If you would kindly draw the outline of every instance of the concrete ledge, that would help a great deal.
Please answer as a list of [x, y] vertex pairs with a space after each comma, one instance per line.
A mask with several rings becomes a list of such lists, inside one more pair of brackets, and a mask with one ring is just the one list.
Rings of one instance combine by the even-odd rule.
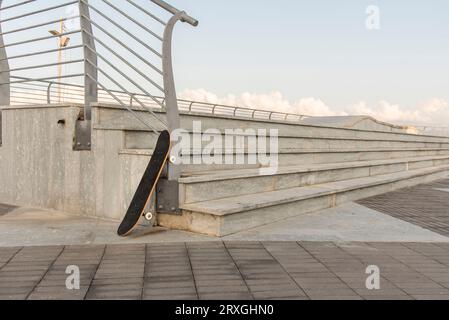
[[314, 186], [289, 189], [203, 202], [195, 203], [182, 206], [183, 212], [181, 216], [159, 214], [158, 221], [161, 226], [219, 236], [223, 236], [276, 221], [306, 213], [335, 206], [348, 201], [352, 201], [406, 187], [448, 177], [449, 173], [449, 165], [426, 169], [420, 169], [404, 172], [323, 184]]
[[449, 165], [449, 156], [435, 159], [430, 158], [399, 160], [365, 161], [333, 164], [287, 167], [280, 167], [276, 175], [261, 175], [258, 169], [234, 170], [221, 170], [221, 173], [203, 173], [179, 179], [182, 185], [181, 200], [183, 204], [199, 202], [257, 193], [321, 184], [336, 181], [340, 181], [403, 172], [423, 168], [429, 168], [444, 165]]
[[[449, 155], [443, 156], [434, 156], [424, 157], [406, 158], [386, 160], [361, 161], [315, 165], [299, 166], [290, 166], [280, 167], [275, 175], [285, 175], [297, 173], [303, 173], [342, 169], [361, 167], [368, 167], [372, 168], [383, 165], [409, 163], [408, 164], [440, 160], [449, 160]], [[198, 173], [184, 173], [184, 175], [179, 181], [184, 184], [230, 180], [242, 178], [248, 178], [266, 176], [272, 176], [270, 175], [261, 173], [259, 169], [242, 169], [240, 170], [223, 170], [218, 172], [213, 171]]]
[[[355, 136], [359, 137], [379, 134], [383, 136], [381, 139], [385, 137], [403, 137], [430, 140], [434, 139], [440, 141], [449, 142], [449, 137], [434, 136], [428, 135], [418, 135], [386, 131], [365, 130], [346, 128], [340, 128], [329, 126], [323, 126], [303, 124], [299, 122], [288, 122], [276, 120], [260, 119], [253, 119], [245, 117], [233, 117], [200, 113], [191, 113], [181, 112], [181, 127], [187, 129], [191, 128], [192, 120], [202, 120], [206, 128], [210, 127], [219, 129], [224, 123], [226, 128], [277, 128], [300, 134], [304, 132], [311, 132], [310, 137], [321, 136], [314, 133], [318, 131], [325, 133], [327, 131], [329, 137], [338, 135], [339, 132], [344, 136]], [[104, 116], [95, 125], [106, 128], [112, 129], [118, 125], [124, 130], [143, 131], [148, 131], [148, 129], [132, 120], [132, 115], [125, 109], [118, 106], [101, 104], [92, 106]], [[117, 114], [122, 112], [123, 118], [120, 122], [109, 120], [114, 119], [118, 120], [116, 116], [111, 118], [106, 115], [110, 113]], [[152, 116], [149, 113], [137, 108], [132, 109], [150, 120]], [[160, 109], [155, 108], [153, 111], [162, 115], [165, 113]]]

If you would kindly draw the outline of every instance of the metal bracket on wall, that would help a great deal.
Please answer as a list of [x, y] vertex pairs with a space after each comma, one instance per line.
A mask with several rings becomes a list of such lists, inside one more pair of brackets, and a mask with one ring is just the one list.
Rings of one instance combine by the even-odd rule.
[[157, 213], [162, 213], [178, 215], [181, 213], [179, 206], [179, 185], [178, 181], [170, 181], [164, 178], [160, 180], [157, 186], [156, 203]]
[[91, 150], [91, 121], [89, 120], [77, 120], [75, 125], [74, 144], [73, 149], [76, 151], [87, 151]]

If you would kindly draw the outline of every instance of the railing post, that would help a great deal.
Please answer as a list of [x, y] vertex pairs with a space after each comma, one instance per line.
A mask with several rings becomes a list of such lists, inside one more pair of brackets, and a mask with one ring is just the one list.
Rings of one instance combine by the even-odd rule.
[[[0, 83], [5, 83], [2, 85], [0, 85], [0, 105], [10, 105], [10, 75], [9, 71], [2, 71], [0, 74]], [[1, 23], [0, 24], [0, 70], [9, 70], [9, 62], [8, 64], [6, 49], [2, 46], [4, 46], [4, 41], [3, 39]], [[2, 0], [0, 0], [0, 9], [2, 5]]]
[[[2, 83], [0, 86], [0, 106], [10, 105], [10, 71], [6, 71], [4, 72], [0, 72], [0, 83]], [[0, 23], [0, 70], [9, 70], [9, 65], [7, 58], [7, 54], [6, 49], [2, 46], [4, 46], [4, 42], [2, 32], [1, 21]], [[0, 146], [2, 143], [2, 112], [0, 108]], [[2, 6], [2, 0], [0, 0], [0, 9]]]
[[[162, 53], [164, 82], [165, 100], [168, 128], [171, 133], [180, 128], [180, 120], [177, 97], [174, 78], [172, 59], [172, 45], [173, 31], [176, 23], [182, 19], [184, 12], [177, 12], [168, 22], [164, 32]], [[177, 181], [181, 175], [181, 170], [180, 166], [174, 165], [169, 165], [168, 176], [168, 181]]]
[[[172, 40], [174, 27], [181, 18], [183, 14], [182, 12], [178, 12], [170, 19], [165, 28], [163, 40], [162, 53], [163, 79], [164, 82], [165, 104], [167, 118], [168, 130], [171, 133], [180, 128], [180, 121], [177, 97], [174, 79], [172, 59]], [[167, 179], [163, 179], [158, 183], [157, 190], [157, 212], [175, 213], [175, 214], [179, 212], [179, 185], [178, 180], [181, 176], [181, 167], [169, 161], [167, 168]]]
[[83, 46], [84, 58], [84, 118], [77, 122], [75, 142], [75, 150], [91, 150], [91, 124], [92, 116], [91, 107], [92, 103], [98, 102], [98, 88], [97, 84], [98, 78], [98, 73], [97, 68], [98, 60], [95, 49], [95, 40], [89, 35], [93, 35], [93, 31], [90, 16], [90, 12], [88, 4], [88, 0], [79, 0], [79, 9], [81, 33]]
[[[187, 17], [186, 13], [181, 11], [177, 11], [173, 8], [163, 1], [155, 0], [151, 0], [155, 3], [165, 8], [173, 13], [172, 17], [167, 23], [164, 31], [162, 51], [162, 58], [165, 98], [165, 104], [167, 119], [168, 129], [171, 133], [180, 128], [180, 120], [178, 104], [173, 72], [172, 55], [172, 45], [173, 31], [175, 26], [178, 21], [186, 21]], [[167, 169], [167, 179], [160, 181], [158, 185], [157, 200], [157, 209], [159, 212], [174, 213], [179, 213], [179, 183], [178, 181], [181, 176], [181, 166], [173, 164], [170, 160]], [[197, 25], [197, 21], [190, 19], [191, 25]]]
[[[88, 4], [88, 0], [79, 0], [80, 24], [82, 35], [82, 39], [85, 62], [84, 63], [84, 71], [85, 75], [84, 79], [85, 89], [85, 120], [91, 120], [91, 104], [98, 101], [98, 85], [97, 87], [98, 73], [97, 68], [98, 64], [97, 60], [98, 60], [95, 50], [96, 48], [94, 39], [89, 35], [93, 35], [93, 31], [90, 16], [90, 12]], [[93, 62], [91, 64], [87, 61]]]
[[47, 88], [47, 103], [50, 104], [51, 104], [51, 89], [53, 82], [50, 82]]

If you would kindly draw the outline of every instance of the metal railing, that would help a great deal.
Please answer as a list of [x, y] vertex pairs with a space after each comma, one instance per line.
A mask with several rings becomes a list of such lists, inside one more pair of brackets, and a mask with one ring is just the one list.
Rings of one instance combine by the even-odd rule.
[[[99, 92], [106, 93], [116, 102], [134, 114], [137, 120], [156, 132], [154, 125], [145, 121], [130, 108], [128, 102], [131, 96], [134, 102], [145, 108], [167, 128], [171, 131], [179, 127], [179, 119], [171, 56], [171, 45], [173, 29], [178, 20], [195, 26], [199, 23], [184, 12], [177, 10], [162, 0], [130, 0], [115, 2], [108, 0], [60, 0], [51, 2], [40, 0], [27, 0], [19, 2], [4, 0], [0, 0], [0, 11], [2, 15], [0, 23], [0, 86], [1, 90], [0, 105], [9, 105], [11, 101], [11, 94], [22, 92], [27, 85], [48, 81], [54, 83], [60, 100], [63, 86], [57, 83], [64, 81], [83, 90], [84, 113], [81, 118], [85, 123], [79, 126], [80, 131], [74, 148], [82, 150], [90, 148], [90, 136], [91, 104], [99, 102]], [[167, 111], [167, 121], [160, 120], [140, 97], [159, 105]], [[21, 101], [40, 101], [23, 94]], [[48, 32], [47, 28], [60, 24], [60, 30]], [[163, 104], [157, 97], [162, 95], [165, 99]], [[117, 91], [123, 92], [120, 96], [115, 95]], [[62, 60], [63, 52], [68, 58]], [[54, 39], [59, 40], [55, 48]], [[124, 94], [129, 96], [124, 100]]]
[[418, 134], [424, 135], [439, 136], [449, 137], [449, 127], [440, 126], [428, 125], [412, 125], [413, 128], [416, 128]]
[[[75, 150], [91, 150], [91, 105], [107, 98], [127, 109], [140, 122], [157, 134], [157, 131], [153, 123], [138, 115], [130, 105], [130, 101], [149, 112], [162, 126], [170, 131], [180, 128], [180, 121], [172, 65], [172, 40], [174, 28], [178, 20], [197, 27], [199, 21], [161, 0], [124, 0], [120, 1], [106, 0], [0, 0], [0, 105], [11, 105], [11, 97], [19, 95], [17, 102], [33, 104], [51, 102], [55, 100], [62, 102], [66, 87], [77, 88], [78, 94], [73, 96], [74, 101], [84, 104], [83, 112], [77, 121], [74, 145]], [[168, 180], [176, 182], [180, 176], [180, 167], [170, 164], [167, 172]], [[29, 88], [42, 88], [47, 85], [47, 98], [42, 97]], [[165, 110], [166, 118], [162, 119], [153, 110], [154, 104]]]
[[[30, 103], [37, 104], [75, 103], [78, 104], [83, 103], [83, 87], [74, 85], [69, 83], [49, 81], [40, 81], [11, 85], [10, 94], [11, 92], [10, 101], [11, 105], [29, 105]], [[183, 113], [190, 114], [195, 113], [209, 115], [239, 117], [261, 120], [285, 121], [292, 122], [298, 122], [310, 116], [296, 114], [262, 110], [255, 108], [234, 106], [201, 102], [189, 100], [179, 99], [177, 101], [179, 111]], [[160, 109], [165, 112], [160, 106], [165, 104], [165, 98], [160, 96], [155, 96], [159, 103], [142, 94], [134, 93], [128, 94], [122, 91], [112, 91], [121, 101], [128, 101], [128, 106], [133, 109], [141, 107], [136, 101], [136, 99], [142, 102], [147, 106], [154, 110]], [[98, 90], [98, 104], [118, 104], [116, 100], [109, 95], [106, 91]], [[61, 90], [63, 94], [59, 95], [59, 89]]]

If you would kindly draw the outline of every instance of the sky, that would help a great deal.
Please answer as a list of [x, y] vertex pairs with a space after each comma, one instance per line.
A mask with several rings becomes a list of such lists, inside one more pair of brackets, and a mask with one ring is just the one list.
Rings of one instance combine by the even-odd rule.
[[[175, 75], [178, 94], [181, 98], [317, 116], [359, 114], [371, 115], [385, 122], [449, 125], [449, 0], [417, 1], [395, 0], [317, 0], [313, 1], [293, 0], [168, 0], [173, 5], [201, 21], [197, 29], [185, 24], [178, 24], [175, 31], [173, 45]], [[9, 55], [33, 51], [38, 47], [36, 43], [26, 47], [7, 48]], [[119, 22], [120, 17], [106, 6], [102, 12]], [[6, 41], [17, 41], [30, 37], [31, 33], [21, 33]], [[64, 73], [74, 73], [79, 66], [75, 64], [64, 67]], [[75, 50], [67, 53], [64, 59], [77, 59], [80, 55]], [[146, 57], [148, 53], [137, 44], [135, 50]], [[109, 0], [120, 7], [126, 4], [124, 0]], [[103, 48], [99, 51], [109, 59], [115, 58]], [[30, 17], [26, 23], [37, 23], [39, 17]], [[48, 32], [46, 28], [35, 31], [37, 36]], [[48, 40], [44, 46], [55, 46], [54, 40]], [[147, 7], [148, 0], [134, 0]], [[62, 10], [55, 15], [74, 14]], [[72, 45], [81, 40], [73, 35]], [[3, 29], [19, 27], [11, 23]], [[54, 54], [43, 59], [47, 61], [55, 58]], [[96, 5], [101, 5], [101, 0], [91, 0]], [[135, 57], [126, 57], [133, 61], [139, 64]], [[122, 39], [118, 31], [113, 34]], [[14, 14], [21, 14], [19, 7]], [[48, 0], [38, 0], [40, 4]], [[125, 51], [117, 51], [125, 56]], [[11, 3], [16, 0], [4, 0]], [[148, 19], [140, 14], [141, 19]]]
[[[277, 103], [280, 109], [290, 109], [317, 114], [370, 113], [385, 120], [413, 122], [429, 122], [449, 125], [449, 0], [417, 1], [393, 0], [376, 1], [352, 0], [332, 1], [328, 0], [300, 1], [282, 0], [272, 1], [262, 0], [228, 1], [198, 0], [192, 1], [172, 0], [173, 4], [187, 11], [201, 22], [197, 29], [179, 25], [176, 32], [175, 45], [175, 62], [178, 90], [183, 97], [243, 104], [255, 104], [267, 107], [264, 103]], [[368, 18], [367, 7], [373, 5], [379, 8], [380, 29], [369, 30], [365, 24]]]

